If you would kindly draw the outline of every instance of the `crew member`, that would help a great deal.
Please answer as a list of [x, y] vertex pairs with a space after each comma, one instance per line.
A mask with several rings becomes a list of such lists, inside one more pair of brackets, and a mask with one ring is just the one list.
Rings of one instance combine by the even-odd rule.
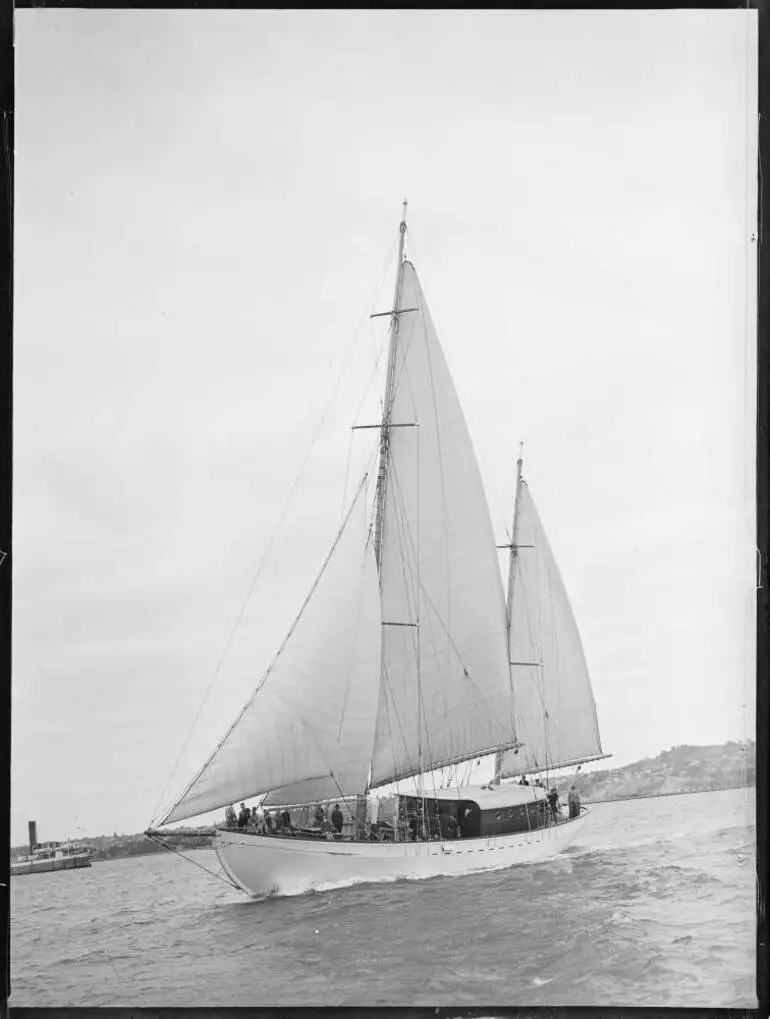
[[472, 836], [472, 811], [470, 807], [466, 807], [463, 813], [461, 827], [461, 837], [466, 838]]
[[334, 806], [331, 816], [331, 822], [335, 830], [338, 835], [342, 833], [343, 823], [343, 815], [338, 802]]
[[568, 795], [569, 817], [574, 818], [579, 816], [581, 809], [581, 805], [580, 798], [575, 786], [572, 784]]
[[556, 819], [559, 815], [559, 799], [558, 792], [555, 786], [553, 786], [548, 794], [548, 800], [553, 818]]

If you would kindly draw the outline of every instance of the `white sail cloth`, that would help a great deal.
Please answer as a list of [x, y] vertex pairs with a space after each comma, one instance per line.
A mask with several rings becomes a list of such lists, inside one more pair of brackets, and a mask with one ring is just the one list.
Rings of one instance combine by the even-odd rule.
[[523, 745], [517, 753], [505, 753], [502, 763], [502, 776], [509, 777], [526, 771], [582, 762], [603, 756], [595, 704], [588, 670], [577, 626], [564, 585], [527, 485], [522, 481], [519, 491], [516, 564], [510, 601], [511, 615], [510, 643], [517, 732]]
[[[419, 772], [421, 760], [425, 770], [511, 744], [515, 740], [507, 651], [505, 603], [494, 537], [477, 461], [461, 407], [413, 266], [404, 262], [399, 308], [419, 310], [401, 313], [395, 342], [387, 476], [380, 551], [380, 584], [383, 616], [382, 677], [371, 777], [372, 786]], [[418, 709], [418, 687], [423, 697]]]
[[373, 740], [379, 683], [381, 627], [377, 571], [371, 544], [367, 539], [368, 524], [365, 488], [363, 484], [307, 602], [267, 674], [220, 745], [166, 817], [165, 822], [178, 821], [263, 792], [314, 779], [322, 780], [333, 795], [357, 793], [365, 789]]

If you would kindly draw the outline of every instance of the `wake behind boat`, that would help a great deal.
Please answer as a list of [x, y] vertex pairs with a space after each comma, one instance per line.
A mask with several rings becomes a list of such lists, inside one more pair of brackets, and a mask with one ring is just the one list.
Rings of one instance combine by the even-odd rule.
[[[513, 784], [502, 780], [517, 775], [548, 776], [553, 769], [603, 757], [589, 675], [572, 609], [518, 461], [512, 533], [505, 545], [496, 545], [483, 485], [466, 422], [413, 264], [405, 259], [406, 207], [404, 203], [393, 309], [383, 416], [378, 429], [378, 469], [372, 493], [365, 474], [324, 564], [282, 646], [241, 712], [206, 762], [158, 822], [169, 825], [258, 795], [289, 822], [270, 834], [231, 824], [216, 834], [216, 850], [223, 869], [237, 886], [252, 895], [327, 887], [343, 883], [470, 872], [551, 857], [569, 845], [584, 820], [579, 810], [565, 820], [542, 784]], [[321, 821], [316, 828], [291, 823], [291, 811], [307, 811], [320, 801], [345, 805], [347, 832]], [[494, 779], [485, 786], [468, 786], [456, 781], [456, 767], [466, 761], [494, 756]], [[372, 823], [368, 816], [370, 803], [392, 802], [392, 821]], [[498, 549], [509, 552], [508, 591], [504, 596]], [[400, 791], [405, 779], [415, 782], [411, 794]], [[374, 792], [395, 788], [389, 800]]]

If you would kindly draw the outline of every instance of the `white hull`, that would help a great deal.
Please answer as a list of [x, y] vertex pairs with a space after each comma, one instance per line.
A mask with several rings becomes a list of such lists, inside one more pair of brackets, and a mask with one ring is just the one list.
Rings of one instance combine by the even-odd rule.
[[317, 839], [285, 838], [220, 830], [216, 839], [216, 853], [225, 872], [243, 891], [255, 897], [270, 895], [288, 895], [361, 883], [423, 878], [444, 875], [462, 875], [484, 870], [505, 868], [518, 864], [549, 859], [566, 849], [582, 828], [585, 818], [585, 814], [578, 818], [538, 830], [507, 835], [432, 842], [333, 842]]

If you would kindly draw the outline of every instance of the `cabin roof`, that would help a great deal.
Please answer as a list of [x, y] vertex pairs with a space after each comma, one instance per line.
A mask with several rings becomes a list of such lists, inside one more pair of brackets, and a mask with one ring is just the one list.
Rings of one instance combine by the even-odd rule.
[[464, 786], [438, 790], [434, 792], [426, 790], [426, 799], [457, 802], [464, 801], [475, 801], [481, 810], [494, 810], [531, 803], [546, 798], [547, 790], [533, 785], [525, 786], [512, 783], [503, 784], [498, 785]]

